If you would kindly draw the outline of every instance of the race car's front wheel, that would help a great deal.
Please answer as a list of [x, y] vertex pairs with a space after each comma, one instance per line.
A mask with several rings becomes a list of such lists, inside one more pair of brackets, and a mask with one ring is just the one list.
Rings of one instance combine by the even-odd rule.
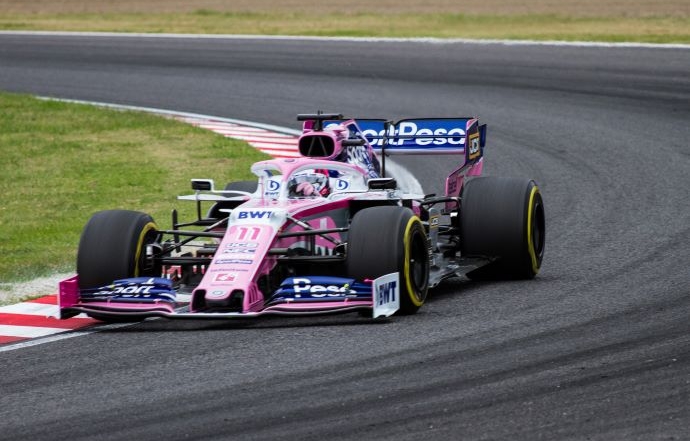
[[146, 246], [156, 241], [158, 236], [157, 227], [151, 216], [144, 213], [125, 210], [108, 210], [95, 213], [84, 227], [80, 240], [77, 257], [77, 270], [80, 289], [98, 287], [110, 284], [115, 280], [125, 278], [144, 276], [160, 276], [160, 267], [146, 260]]
[[496, 177], [479, 177], [467, 181], [462, 192], [460, 224], [461, 228], [461, 252], [464, 257], [487, 257], [493, 259], [492, 263], [467, 274], [470, 279], [531, 279], [537, 274], [541, 266], [544, 251], [545, 237], [545, 217], [543, 201], [539, 189], [534, 181], [525, 179]]
[[393, 206], [382, 206], [363, 209], [355, 214], [349, 227], [346, 265], [348, 275], [358, 280], [373, 279], [389, 273], [399, 272], [400, 281], [400, 312], [404, 314], [413, 314], [422, 306], [427, 296], [429, 277], [429, 247], [424, 227], [419, 218], [408, 208]]

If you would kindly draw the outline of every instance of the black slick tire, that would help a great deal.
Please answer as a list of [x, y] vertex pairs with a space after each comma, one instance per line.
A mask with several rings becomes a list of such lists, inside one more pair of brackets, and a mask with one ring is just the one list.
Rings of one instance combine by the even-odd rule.
[[533, 279], [539, 271], [543, 259], [545, 239], [545, 218], [543, 201], [539, 189], [533, 180], [498, 177], [478, 177], [466, 182], [462, 193], [461, 210], [461, 255], [468, 257], [487, 257], [494, 259], [492, 263], [467, 274], [470, 279]]
[[246, 192], [253, 193], [257, 190], [258, 185], [257, 181], [237, 181], [235, 182], [231, 182], [226, 185], [225, 190], [228, 191], [241, 191]]
[[353, 216], [348, 234], [348, 243], [346, 263], [348, 275], [358, 280], [373, 279], [389, 273], [398, 272], [400, 287], [400, 314], [414, 314], [424, 303], [428, 294], [429, 272], [429, 250], [428, 241], [424, 227], [420, 220], [410, 209], [396, 206], [382, 206], [363, 209]]
[[[222, 209], [231, 209], [235, 208], [243, 202], [218, 202], [209, 208], [207, 215], [208, 218], [218, 219], [226, 217], [229, 214], [219, 211]], [[257, 190], [258, 186], [257, 181], [237, 181], [226, 184], [224, 191], [235, 191], [253, 193]], [[237, 194], [230, 194], [227, 196], [237, 196]]]
[[145, 260], [146, 246], [156, 240], [158, 234], [156, 225], [151, 216], [144, 213], [125, 210], [108, 210], [95, 213], [85, 225], [80, 240], [77, 257], [77, 270], [80, 289], [93, 288], [107, 285], [118, 279], [143, 276], [160, 276], [160, 269], [146, 264]]

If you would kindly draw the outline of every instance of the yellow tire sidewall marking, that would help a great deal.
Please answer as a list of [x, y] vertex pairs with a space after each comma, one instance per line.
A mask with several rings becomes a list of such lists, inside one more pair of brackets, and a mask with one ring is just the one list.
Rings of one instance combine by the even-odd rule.
[[537, 186], [534, 186], [531, 191], [529, 199], [528, 208], [527, 231], [528, 252], [531, 259], [533, 272], [537, 274], [539, 270], [539, 265], [534, 246], [532, 239], [532, 229], [533, 215], [534, 201], [538, 193], [539, 195], [539, 190]]
[[412, 216], [408, 221], [405, 229], [404, 238], [404, 272], [403, 276], [405, 280], [405, 284], [407, 288], [408, 296], [413, 304], [418, 307], [423, 305], [424, 301], [416, 298], [415, 294], [415, 290], [413, 287], [410, 272], [410, 259], [411, 247], [410, 238], [411, 240], [410, 232], [415, 224], [418, 223], [421, 225], [421, 220], [416, 216]]
[[135, 254], [135, 261], [134, 276], [137, 277], [139, 276], [139, 265], [141, 254], [143, 250], [144, 241], [146, 234], [151, 231], [157, 229], [157, 225], [153, 222], [149, 222], [144, 225], [138, 239], [137, 246]]

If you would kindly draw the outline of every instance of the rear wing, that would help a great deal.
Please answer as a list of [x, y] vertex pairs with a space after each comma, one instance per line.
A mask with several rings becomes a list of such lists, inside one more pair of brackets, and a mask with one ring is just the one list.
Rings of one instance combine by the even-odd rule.
[[420, 119], [405, 119], [395, 122], [379, 119], [333, 120], [325, 121], [324, 126], [331, 124], [344, 124], [350, 128], [351, 137], [365, 138], [377, 154], [383, 155], [418, 154], [454, 155], [465, 154], [465, 164], [476, 161], [483, 156], [483, 150], [486, 140], [486, 124], [480, 124], [477, 118], [422, 118]]
[[355, 120], [361, 129], [361, 133], [379, 154], [383, 148], [390, 154], [456, 154], [463, 153], [467, 143], [468, 134], [478, 132], [479, 146], [484, 147], [486, 136], [486, 125], [479, 125], [476, 118], [424, 118], [422, 119], [406, 119], [395, 122], [373, 119]]
[[[326, 130], [330, 124], [344, 125], [350, 130], [349, 138], [364, 138], [376, 154], [380, 155], [383, 175], [385, 176], [385, 163], [387, 155], [463, 155], [464, 159], [460, 165], [447, 179], [457, 184], [447, 184], [446, 195], [457, 195], [462, 184], [462, 176], [468, 171], [472, 173], [481, 173], [481, 161], [486, 143], [486, 124], [479, 124], [478, 118], [431, 118], [405, 119], [395, 122], [382, 119], [367, 119], [347, 120], [326, 118], [340, 115], [324, 115], [321, 126]], [[479, 166], [473, 171], [466, 169], [475, 165]]]

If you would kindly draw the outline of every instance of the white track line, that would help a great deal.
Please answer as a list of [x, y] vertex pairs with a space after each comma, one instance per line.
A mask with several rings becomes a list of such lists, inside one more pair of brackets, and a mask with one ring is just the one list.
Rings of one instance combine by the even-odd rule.
[[33, 338], [41, 337], [58, 333], [70, 331], [63, 328], [44, 327], [34, 326], [7, 325], [0, 325], [0, 335], [12, 337]]
[[122, 323], [120, 324], [110, 324], [100, 325], [94, 329], [82, 331], [69, 331], [47, 336], [43, 338], [21, 341], [22, 342], [8, 344], [0, 347], [0, 353], [30, 347], [37, 346], [42, 344], [54, 342], [71, 338], [83, 336], [106, 330], [111, 330], [133, 325], [130, 323]]
[[561, 46], [584, 47], [617, 48], [690, 49], [690, 44], [670, 44], [623, 42], [569, 41], [506, 40], [500, 39], [432, 38], [355, 37], [329, 37], [307, 36], [225, 34], [192, 34], [170, 33], [128, 33], [106, 32], [79, 32], [57, 31], [0, 31], [0, 35], [56, 36], [79, 37], [136, 38], [198, 39], [205, 39], [214, 40], [221, 39], [244, 40], [311, 41], [355, 42], [370, 43], [414, 43], [439, 45], [460, 44], [486, 45], [525, 46]]

